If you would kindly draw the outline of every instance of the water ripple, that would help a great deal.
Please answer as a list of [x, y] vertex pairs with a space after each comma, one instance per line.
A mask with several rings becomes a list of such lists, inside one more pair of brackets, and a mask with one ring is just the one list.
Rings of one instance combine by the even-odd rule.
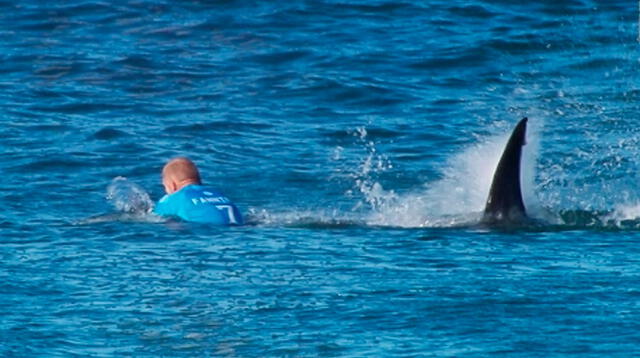
[[[58, 3], [0, 1], [1, 138], [0, 235], [0, 356], [218, 356], [222, 357], [341, 356], [527, 356], [633, 356], [638, 343], [638, 232], [640, 221], [638, 106], [637, 15], [627, 4], [572, 0], [526, 3], [474, 1], [453, 4], [438, 0], [421, 3], [401, 1], [294, 1], [286, 3], [227, 1], [136, 1], [124, 3], [87, 0]], [[113, 177], [126, 176], [157, 201], [164, 193], [159, 174], [167, 158], [187, 154], [199, 164], [205, 182], [221, 188], [247, 215], [251, 225], [234, 228], [214, 228], [113, 212], [104, 190]], [[532, 131], [523, 179], [532, 186], [533, 214], [549, 219], [544, 225], [513, 230], [488, 230], [468, 224], [479, 215], [504, 135], [522, 115], [531, 118]]]

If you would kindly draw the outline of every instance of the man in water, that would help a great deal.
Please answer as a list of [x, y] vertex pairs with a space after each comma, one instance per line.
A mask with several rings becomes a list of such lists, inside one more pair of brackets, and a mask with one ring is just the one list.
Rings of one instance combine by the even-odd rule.
[[154, 210], [157, 215], [177, 217], [186, 221], [206, 223], [221, 225], [243, 225], [243, 219], [237, 207], [226, 197], [221, 193], [213, 188], [202, 185], [199, 172], [195, 164], [186, 157], [179, 157], [171, 160], [165, 165], [162, 171], [162, 181], [167, 195], [160, 199]]

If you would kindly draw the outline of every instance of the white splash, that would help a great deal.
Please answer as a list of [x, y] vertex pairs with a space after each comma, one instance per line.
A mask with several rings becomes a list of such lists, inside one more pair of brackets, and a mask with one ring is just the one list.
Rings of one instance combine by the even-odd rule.
[[333, 227], [337, 226], [363, 224], [355, 218], [350, 218], [342, 212], [336, 209], [317, 210], [301, 209], [293, 211], [283, 211], [260, 208], [256, 208], [250, 207], [247, 212], [245, 217], [247, 224], [257, 224], [267, 226], [324, 226]]
[[106, 198], [113, 204], [117, 211], [127, 213], [136, 213], [141, 214], [150, 213], [154, 206], [154, 204], [149, 195], [143, 188], [124, 177], [120, 176], [113, 179], [107, 188], [107, 193]]
[[603, 216], [603, 221], [606, 222], [613, 223], [617, 226], [621, 226], [622, 223], [626, 221], [638, 221], [640, 218], [640, 203], [628, 203], [624, 204], [620, 204], [615, 207], [613, 211]]
[[116, 209], [116, 213], [103, 214], [94, 216], [73, 222], [74, 225], [88, 225], [109, 222], [140, 222], [157, 223], [164, 222], [167, 220], [152, 213], [154, 205], [148, 194], [143, 188], [124, 177], [119, 176], [113, 179], [107, 187], [106, 197]]
[[[406, 193], [399, 194], [393, 190], [385, 189], [378, 179], [380, 175], [393, 168], [391, 160], [383, 153], [376, 148], [376, 143], [368, 138], [367, 128], [361, 127], [356, 129], [351, 133], [365, 153], [358, 164], [347, 169], [339, 169], [354, 185], [354, 190], [347, 190], [346, 195], [351, 198], [360, 198], [350, 211], [329, 208], [319, 209], [298, 209], [294, 211], [276, 211], [257, 208], [251, 208], [247, 214], [247, 221], [262, 225], [340, 225], [361, 224], [375, 226], [406, 227], [447, 227], [471, 225], [478, 222], [485, 204], [496, 167], [513, 128], [504, 126], [508, 129], [502, 134], [480, 139], [478, 143], [468, 146], [449, 159], [443, 166], [441, 178], [424, 184], [422, 188]], [[542, 123], [538, 121], [529, 121], [526, 144], [523, 151], [521, 178], [524, 201], [529, 214], [534, 217], [541, 212], [535, 192], [535, 181], [538, 147]], [[343, 161], [344, 147], [336, 147], [331, 160]]]
[[[424, 189], [400, 195], [392, 191], [386, 191], [378, 182], [363, 186], [357, 183], [366, 200], [373, 209], [366, 221], [369, 225], [411, 227], [446, 227], [469, 224], [478, 221], [485, 204], [496, 167], [511, 131], [503, 134], [487, 138], [478, 143], [467, 148], [455, 155], [443, 166], [443, 178], [426, 184]], [[528, 143], [523, 152], [521, 179], [524, 200], [530, 214], [535, 212], [539, 206], [534, 190], [535, 186], [535, 170], [540, 124], [529, 129], [527, 136]]]

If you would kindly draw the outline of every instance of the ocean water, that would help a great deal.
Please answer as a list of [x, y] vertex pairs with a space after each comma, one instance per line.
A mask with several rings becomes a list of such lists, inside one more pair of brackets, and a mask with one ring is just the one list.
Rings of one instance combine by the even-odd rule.
[[[561, 0], [520, 3], [509, 1], [202, 1], [87, 1], [0, 1], [0, 173], [0, 357], [127, 356], [302, 357], [575, 357], [638, 356], [640, 349], [640, 76], [637, 2]], [[163, 221], [137, 210], [164, 195], [159, 173], [165, 161], [176, 155], [188, 155], [199, 165], [205, 182], [218, 187], [237, 203], [250, 224], [242, 227], [223, 228]], [[527, 210], [542, 224], [505, 230], [476, 227], [497, 161], [511, 128], [525, 115], [530, 123], [522, 176]], [[130, 187], [113, 187], [123, 181], [127, 177]]]

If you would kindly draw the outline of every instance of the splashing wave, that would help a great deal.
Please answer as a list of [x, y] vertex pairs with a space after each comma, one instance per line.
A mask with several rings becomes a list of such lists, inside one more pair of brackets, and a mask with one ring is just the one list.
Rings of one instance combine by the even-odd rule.
[[119, 176], [119, 177], [114, 178], [107, 188], [107, 193], [106, 197], [119, 212], [132, 213], [150, 213], [155, 205], [148, 194], [143, 188], [124, 177]]

